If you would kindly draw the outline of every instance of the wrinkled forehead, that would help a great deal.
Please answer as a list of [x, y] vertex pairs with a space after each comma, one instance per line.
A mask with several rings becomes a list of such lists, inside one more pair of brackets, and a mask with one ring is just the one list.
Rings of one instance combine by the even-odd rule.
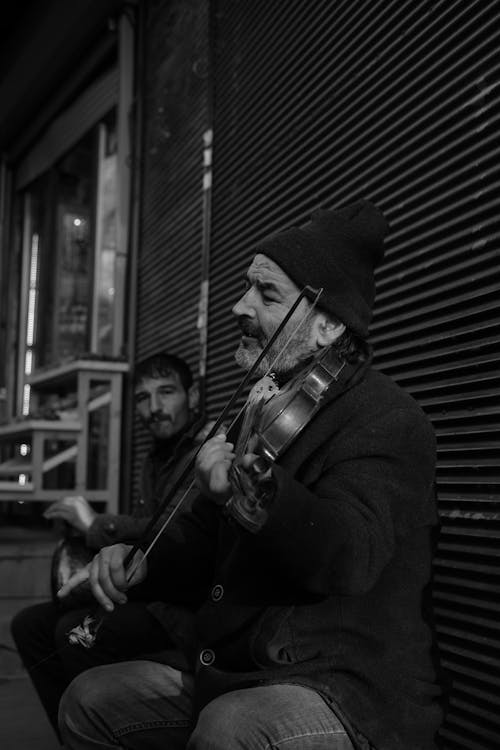
[[258, 282], [262, 284], [273, 284], [277, 286], [286, 293], [295, 293], [299, 291], [298, 287], [275, 261], [261, 253], [255, 255], [247, 273], [249, 280], [253, 283]]
[[146, 391], [153, 391], [161, 387], [173, 386], [177, 388], [182, 387], [179, 374], [176, 371], [172, 370], [170, 372], [158, 377], [154, 377], [146, 376], [140, 379], [136, 384], [134, 388], [134, 393], [138, 393]]

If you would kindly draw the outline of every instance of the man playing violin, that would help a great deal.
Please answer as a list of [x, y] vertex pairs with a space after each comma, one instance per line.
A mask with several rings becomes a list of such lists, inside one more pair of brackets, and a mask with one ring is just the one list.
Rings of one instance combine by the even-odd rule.
[[283, 748], [289, 750], [431, 750], [441, 717], [434, 635], [430, 623], [429, 585], [436, 516], [434, 485], [435, 451], [433, 431], [418, 405], [388, 378], [371, 368], [367, 335], [374, 295], [374, 270], [383, 255], [386, 220], [376, 207], [364, 200], [340, 209], [316, 211], [309, 223], [270, 236], [259, 244], [247, 275], [248, 289], [234, 307], [243, 334], [235, 358], [244, 369], [253, 366], [304, 286], [307, 294], [259, 365], [264, 384], [252, 390], [239, 436], [232, 443], [222, 432], [206, 442], [197, 456], [196, 479], [200, 492], [188, 514], [169, 525], [145, 561], [137, 551], [138, 567], [127, 583], [123, 562], [130, 548], [119, 544], [102, 550], [89, 567], [61, 590], [62, 597], [87, 576], [97, 601], [109, 612], [128, 600], [128, 588], [146, 578], [165, 598], [175, 603], [189, 587], [204, 588], [205, 598], [193, 616], [195, 638], [167, 665], [144, 660], [97, 668], [79, 676], [64, 695], [59, 714], [64, 745], [71, 750], [115, 747], [208, 750]]
[[[132, 541], [140, 538], [169, 483], [174, 469], [187, 458], [204, 437], [203, 419], [198, 412], [198, 396], [189, 365], [181, 357], [165, 352], [158, 352], [137, 364], [134, 373], [134, 400], [136, 412], [141, 422], [153, 439], [152, 447], [145, 457], [141, 466], [140, 495], [134, 502], [131, 514], [97, 513], [83, 496], [67, 497], [51, 504], [44, 513], [47, 519], [62, 519], [83, 538], [89, 551], [88, 561], [100, 549], [117, 541]], [[68, 631], [80, 627], [89, 611], [89, 603], [74, 602], [74, 607], [62, 609], [59, 602], [46, 602], [23, 609], [14, 617], [11, 627], [16, 645], [51, 722], [57, 732], [57, 712], [60, 698], [73, 677], [90, 667], [132, 657], [137, 653], [151, 653], [165, 648], [165, 629], [161, 621], [171, 619], [172, 610], [161, 604], [141, 601], [143, 592], [136, 591], [135, 599], [106, 619], [92, 648], [68, 646]], [[64, 553], [71, 556], [71, 545]]]

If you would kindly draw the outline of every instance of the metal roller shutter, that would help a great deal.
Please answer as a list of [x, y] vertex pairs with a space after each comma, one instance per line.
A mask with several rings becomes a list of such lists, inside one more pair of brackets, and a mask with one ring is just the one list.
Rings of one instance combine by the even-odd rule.
[[208, 342], [208, 400], [216, 414], [242, 376], [232, 361], [238, 331], [230, 313], [255, 243], [269, 232], [306, 219], [315, 207], [338, 205], [365, 196], [382, 206], [391, 224], [386, 260], [377, 277], [378, 294], [371, 336], [376, 352], [376, 364], [415, 396], [433, 421], [438, 441], [438, 487], [442, 529], [435, 567], [435, 607], [442, 657], [453, 681], [449, 714], [441, 736], [448, 750], [496, 750], [500, 745], [500, 720], [498, 714], [500, 617], [499, 386], [499, 359], [500, 219], [499, 215], [500, 5], [498, 1], [375, 2], [366, 0], [329, 2], [216, 0], [213, 12], [215, 99], [211, 258], [211, 288]]
[[[207, 81], [207, 5], [199, 0], [145, 3], [144, 34], [146, 40], [143, 65], [144, 124], [141, 229], [138, 265], [137, 312], [135, 338], [135, 362], [163, 349], [171, 351], [189, 361], [196, 378], [199, 349], [199, 339], [196, 331], [202, 266], [203, 193], [203, 136], [208, 126]], [[139, 467], [150, 439], [136, 419], [134, 427], [133, 492], [137, 498]]]

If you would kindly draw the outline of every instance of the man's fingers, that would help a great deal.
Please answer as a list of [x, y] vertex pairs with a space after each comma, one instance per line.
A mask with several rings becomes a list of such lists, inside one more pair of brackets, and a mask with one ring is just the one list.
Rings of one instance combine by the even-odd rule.
[[129, 586], [131, 586], [141, 582], [146, 577], [146, 560], [144, 554], [141, 550], [138, 550], [134, 556], [133, 560], [126, 572], [127, 581]]
[[233, 460], [235, 455], [233, 451], [234, 446], [233, 443], [227, 442], [225, 440], [222, 436], [217, 436], [206, 443], [204, 447], [201, 450], [198, 457], [198, 466], [203, 472], [208, 470], [216, 463], [226, 459]]
[[114, 601], [103, 588], [100, 581], [105, 577], [104, 570], [107, 566], [107, 563], [102, 561], [102, 560], [98, 554], [90, 565], [89, 575], [92, 592], [94, 596], [101, 606], [111, 612], [114, 608]]
[[111, 610], [116, 603], [121, 604], [126, 602], [127, 598], [123, 590], [127, 588], [125, 573], [123, 566], [123, 554], [121, 548], [108, 548], [95, 558], [95, 566], [92, 567], [90, 573], [92, 589], [94, 594], [100, 603], [107, 609]]
[[219, 462], [215, 464], [211, 472], [209, 484], [210, 490], [215, 493], [218, 493], [226, 490], [229, 483], [228, 478], [228, 473], [231, 462], [229, 461]]
[[53, 518], [66, 518], [72, 515], [71, 509], [63, 507], [56, 507], [49, 509], [44, 513], [44, 517], [48, 519]]
[[[108, 571], [107, 570], [108, 575], [106, 581], [109, 579], [114, 589], [122, 592], [126, 590], [128, 586], [126, 574], [123, 564], [124, 558], [121, 549], [119, 555], [115, 554], [111, 556]], [[104, 586], [104, 581], [102, 581], [102, 582]]]
[[44, 512], [44, 517], [48, 517], [56, 512], [61, 512], [61, 510], [67, 510], [67, 506], [66, 508], [63, 503], [57, 502], [53, 502]]
[[89, 580], [89, 565], [76, 573], [61, 587], [57, 593], [58, 598], [63, 598], [69, 594], [72, 590], [85, 581]]
[[247, 470], [251, 469], [251, 468], [258, 458], [258, 455], [253, 453], [249, 453], [242, 456], [241, 463], [244, 469]]

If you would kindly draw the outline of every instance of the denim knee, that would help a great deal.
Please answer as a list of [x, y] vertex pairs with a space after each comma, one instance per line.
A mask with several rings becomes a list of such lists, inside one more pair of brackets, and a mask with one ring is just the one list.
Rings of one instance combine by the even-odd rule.
[[100, 680], [96, 680], [92, 670], [89, 670], [76, 677], [65, 691], [61, 699], [59, 707], [59, 726], [62, 734], [69, 718], [73, 726], [74, 725], [81, 727], [85, 726], [90, 715], [92, 715], [94, 707], [102, 707], [104, 703], [104, 697], [109, 691], [109, 686], [103, 685]]
[[254, 736], [259, 723], [251, 717], [244, 713], [237, 697], [232, 701], [227, 694], [221, 698], [214, 700], [204, 708], [192, 733], [187, 746], [187, 750], [227, 750], [227, 748], [242, 749], [255, 747]]

